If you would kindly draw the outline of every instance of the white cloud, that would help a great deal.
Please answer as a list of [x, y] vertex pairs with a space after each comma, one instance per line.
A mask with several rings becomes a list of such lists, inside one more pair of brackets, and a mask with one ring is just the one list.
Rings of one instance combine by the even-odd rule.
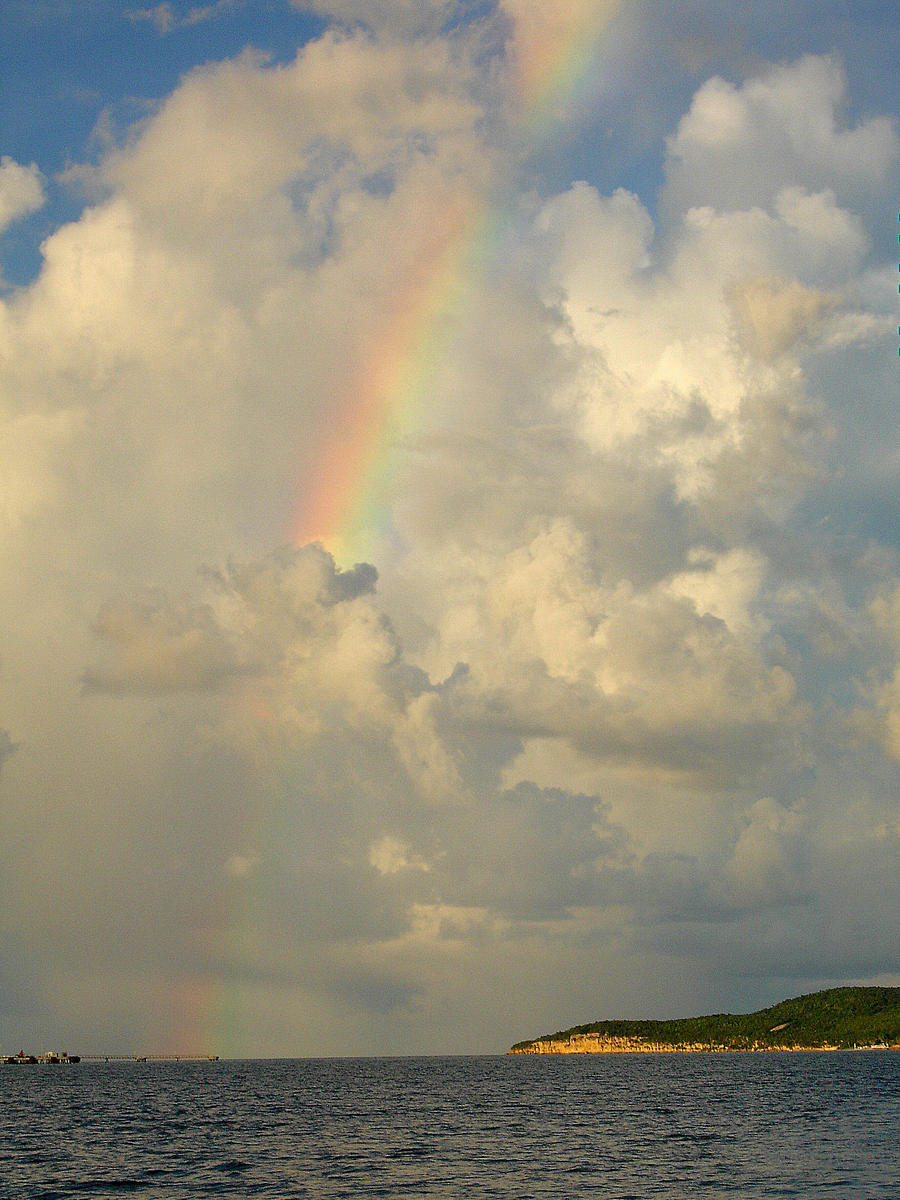
[[36, 165], [23, 166], [5, 154], [0, 160], [0, 233], [15, 221], [41, 208], [45, 201], [41, 172]]
[[278, 239], [269, 251], [282, 254], [292, 241], [291, 212], [284, 193], [295, 180], [346, 193], [346, 204], [363, 178], [378, 170], [397, 171], [427, 158], [453, 166], [453, 157], [478, 148], [464, 139], [481, 114], [469, 91], [475, 81], [469, 67], [440, 42], [429, 43], [413, 58], [399, 45], [380, 45], [363, 37], [328, 35], [304, 47], [292, 64], [270, 66], [250, 51], [233, 61], [194, 70], [171, 96], [135, 142], [107, 160], [101, 173], [105, 182], [138, 202], [149, 220], [190, 239], [200, 230], [233, 241], [233, 230], [220, 228], [220, 221], [238, 221], [259, 240]]
[[765, 565], [759, 555], [742, 548], [736, 548], [718, 557], [700, 547], [688, 553], [690, 569], [674, 576], [667, 582], [666, 587], [674, 597], [687, 599], [692, 602], [697, 613], [701, 617], [708, 614], [721, 620], [734, 634], [753, 630], [760, 622], [751, 609], [760, 592]]
[[429, 871], [430, 867], [427, 862], [411, 850], [410, 846], [399, 839], [390, 835], [386, 835], [371, 845], [369, 852], [369, 863], [382, 875], [394, 875], [403, 870]]
[[176, 27], [177, 19], [170, 3], [161, 3], [152, 7], [132, 10], [128, 13], [128, 19], [135, 22], [146, 21], [152, 24], [160, 34], [168, 34]]
[[472, 3], [465, 0], [292, 0], [293, 5], [301, 10], [314, 12], [350, 25], [360, 24], [376, 29], [407, 36], [413, 35], [434, 34], [444, 26], [461, 16]]
[[900, 142], [893, 119], [881, 116], [868, 119], [851, 128], [843, 127], [841, 116], [847, 97], [847, 78], [837, 59], [808, 56], [794, 63], [774, 67], [737, 87], [716, 76], [701, 87], [668, 144], [668, 179], [664, 202], [674, 211], [684, 211], [696, 204], [711, 205], [719, 210], [768, 206], [783, 187], [836, 188], [841, 195], [855, 193], [885, 180], [900, 151]]
[[24, 523], [32, 513], [57, 501], [61, 492], [59, 475], [66, 448], [83, 423], [83, 415], [77, 412], [47, 413], [28, 412], [20, 414], [8, 413], [0, 417], [0, 512], [7, 542], [21, 531]]
[[[61, 865], [89, 851], [90, 880], [56, 869], [39, 920], [18, 860], [11, 918], [74, 960], [73, 929], [115, 889], [124, 908], [97, 917], [103, 946], [119, 947], [121, 922], [134, 925], [120, 977], [226, 966], [281, 1034], [313, 1013], [331, 1050], [365, 1043], [373, 1020], [393, 1048], [403, 1035], [427, 1040], [421, 1014], [438, 997], [460, 1030], [509, 972], [549, 1006], [557, 970], [591, 1003], [603, 975], [656, 970], [683, 953], [685, 985], [719, 952], [739, 970], [765, 953], [764, 921], [780, 948], [828, 923], [838, 869], [866, 884], [865, 846], [889, 859], [898, 701], [894, 557], [831, 535], [819, 492], [837, 473], [836, 440], [874, 354], [872, 232], [856, 199], [895, 161], [895, 133], [879, 119], [841, 127], [842, 73], [828, 60], [804, 60], [736, 86], [713, 80], [701, 88], [669, 146], [667, 190], [659, 217], [634, 193], [576, 183], [487, 210], [492, 181], [513, 178], [518, 131], [500, 136], [505, 110], [485, 108], [499, 82], [476, 71], [463, 34], [432, 36], [457, 6], [361, 6], [346, 2], [317, 8], [381, 32], [330, 32], [279, 66], [251, 54], [195, 70], [92, 171], [93, 205], [47, 238], [40, 277], [0, 306], [0, 506], [5, 517], [3, 619], [15, 656], [0, 678], [0, 710], [24, 749], [4, 771], [4, 821]], [[341, 568], [323, 546], [271, 549], [292, 536], [329, 435], [343, 443], [346, 395], [409, 313], [439, 313], [404, 363], [424, 379], [392, 435], [376, 564]], [[610, 17], [611, 6], [505, 4], [516, 53], [526, 57]], [[472, 234], [446, 276], [428, 277], [428, 237], [455, 199], [478, 230], [503, 226], [493, 259]], [[242, 880], [273, 901], [252, 927], [232, 927], [222, 892]], [[840, 826], [846, 779], [860, 779], [856, 829]], [[58, 796], [50, 846], [40, 837], [48, 791]], [[849, 934], [828, 942], [841, 962], [855, 961]], [[859, 355], [858, 384], [835, 351]], [[175, 9], [146, 9], [161, 28]], [[705, 950], [690, 937], [716, 928]]]
[[243, 0], [215, 0], [214, 3], [192, 6], [182, 15], [177, 14], [171, 3], [166, 2], [145, 8], [134, 9], [127, 12], [128, 19], [133, 22], [146, 22], [153, 25], [160, 35], [167, 35], [181, 28], [188, 28], [216, 18], [222, 14], [232, 10], [240, 4]]

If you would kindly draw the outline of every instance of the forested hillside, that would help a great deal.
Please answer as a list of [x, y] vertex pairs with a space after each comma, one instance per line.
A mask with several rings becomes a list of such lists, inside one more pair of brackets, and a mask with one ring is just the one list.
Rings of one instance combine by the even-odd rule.
[[900, 1044], [900, 988], [882, 987], [841, 987], [788, 999], [768, 1008], [746, 1014], [719, 1014], [667, 1020], [609, 1020], [580, 1025], [535, 1040], [517, 1043], [512, 1049], [519, 1052], [539, 1043], [565, 1042], [586, 1035], [620, 1039], [625, 1038], [678, 1047], [691, 1046], [737, 1049], [791, 1047], [849, 1047]]

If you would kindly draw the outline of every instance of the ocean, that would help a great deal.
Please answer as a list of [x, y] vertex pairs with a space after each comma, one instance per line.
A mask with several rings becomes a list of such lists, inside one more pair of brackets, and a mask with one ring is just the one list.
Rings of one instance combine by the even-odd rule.
[[834, 1053], [435, 1057], [0, 1066], [0, 1197], [4, 1200], [58, 1200], [69, 1197], [306, 1197], [322, 1200], [377, 1197], [606, 1199], [617, 1200], [789, 1197], [873, 1200], [900, 1196], [900, 1053], [887, 1050]]

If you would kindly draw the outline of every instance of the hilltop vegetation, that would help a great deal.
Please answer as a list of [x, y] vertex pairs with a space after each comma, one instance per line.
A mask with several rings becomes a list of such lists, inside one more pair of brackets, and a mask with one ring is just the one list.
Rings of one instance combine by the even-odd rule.
[[827, 1047], [850, 1048], [861, 1046], [900, 1044], [900, 987], [841, 987], [801, 996], [749, 1014], [721, 1014], [666, 1020], [610, 1020], [581, 1025], [530, 1041], [517, 1043], [512, 1050], [525, 1049], [536, 1041], [549, 1042], [566, 1041], [575, 1035], [596, 1034], [612, 1037], [636, 1039], [673, 1046], [706, 1045], [734, 1049], [789, 1047], [808, 1048]]

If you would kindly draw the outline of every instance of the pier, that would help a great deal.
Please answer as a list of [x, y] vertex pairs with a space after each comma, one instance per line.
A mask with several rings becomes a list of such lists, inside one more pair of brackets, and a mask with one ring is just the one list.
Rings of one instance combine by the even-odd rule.
[[94, 1054], [44, 1053], [37, 1055], [21, 1052], [13, 1056], [0, 1056], [0, 1064], [10, 1065], [75, 1064], [85, 1061], [98, 1062], [215, 1062], [219, 1061], [219, 1055], [184, 1054], [180, 1053], [162, 1054]]
[[145, 1062], [151, 1061], [156, 1062], [162, 1061], [173, 1062], [219, 1061], [219, 1055], [187, 1054], [148, 1054], [144, 1055], [130, 1054], [83, 1054], [79, 1057], [84, 1061], [98, 1061], [105, 1062], [122, 1061]]

